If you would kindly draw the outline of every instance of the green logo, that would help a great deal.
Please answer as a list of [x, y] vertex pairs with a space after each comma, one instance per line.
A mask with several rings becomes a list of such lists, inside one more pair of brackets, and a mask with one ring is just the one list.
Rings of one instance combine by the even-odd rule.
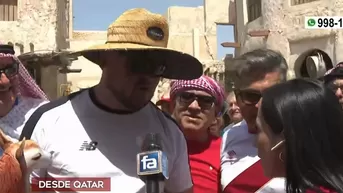
[[307, 22], [308, 26], [312, 27], [316, 25], [316, 23], [315, 19], [310, 18], [310, 20], [309, 18]]

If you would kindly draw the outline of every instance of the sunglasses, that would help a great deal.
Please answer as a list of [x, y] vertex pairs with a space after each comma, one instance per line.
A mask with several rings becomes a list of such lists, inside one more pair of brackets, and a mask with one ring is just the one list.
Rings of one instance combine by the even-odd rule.
[[135, 74], [142, 74], [156, 76], [162, 76], [165, 71], [166, 67], [166, 59], [165, 54], [152, 51], [133, 51], [129, 52], [122, 52], [122, 53], [127, 59], [129, 65], [128, 67], [131, 72]]
[[195, 95], [197, 94], [187, 92], [183, 92], [178, 95], [179, 97], [180, 102], [185, 105], [189, 105], [190, 104], [196, 100], [199, 105], [202, 109], [208, 109], [212, 108], [215, 102], [215, 98], [211, 96], [199, 95]]
[[335, 92], [336, 92], [339, 87], [342, 91], [343, 89], [343, 85], [339, 84], [341, 85], [334, 84], [336, 83], [333, 81], [327, 84], [327, 86], [328, 88]]
[[249, 105], [255, 105], [259, 102], [262, 97], [262, 96], [261, 92], [253, 90], [235, 90], [234, 92], [237, 98], [241, 98], [240, 99], [244, 104]]
[[0, 76], [3, 72], [5, 74], [7, 78], [10, 78], [18, 74], [18, 72], [19, 64], [15, 62], [13, 64], [7, 67], [0, 69]]

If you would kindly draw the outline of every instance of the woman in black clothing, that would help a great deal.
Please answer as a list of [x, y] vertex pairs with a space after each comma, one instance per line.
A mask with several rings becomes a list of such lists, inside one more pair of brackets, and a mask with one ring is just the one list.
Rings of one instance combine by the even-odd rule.
[[266, 177], [286, 177], [286, 189], [287, 193], [310, 192], [343, 192], [343, 153], [342, 149], [343, 145], [343, 111], [334, 93], [318, 81], [314, 81], [302, 79], [295, 79], [284, 83], [278, 84], [264, 91], [258, 114], [257, 123], [259, 132], [257, 138], [258, 155], [260, 156]]

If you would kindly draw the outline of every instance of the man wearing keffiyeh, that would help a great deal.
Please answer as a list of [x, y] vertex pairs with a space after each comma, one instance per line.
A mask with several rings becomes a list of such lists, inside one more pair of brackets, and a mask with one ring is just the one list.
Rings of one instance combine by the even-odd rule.
[[211, 134], [210, 127], [217, 123], [217, 117], [221, 116], [224, 99], [224, 92], [220, 85], [213, 79], [207, 76], [201, 76], [200, 78], [192, 80], [178, 80], [171, 83], [170, 97], [175, 108], [173, 114], [173, 116], [180, 126], [185, 136], [187, 143], [192, 177], [194, 185], [194, 193], [217, 193], [221, 191], [220, 186], [220, 150], [221, 138]]
[[14, 55], [15, 53], [12, 45], [5, 45], [0, 43], [0, 127], [4, 133], [16, 141], [19, 138], [22, 131], [24, 125], [33, 112], [40, 106], [48, 102], [46, 95], [44, 93], [35, 82], [30, 75], [18, 58]]

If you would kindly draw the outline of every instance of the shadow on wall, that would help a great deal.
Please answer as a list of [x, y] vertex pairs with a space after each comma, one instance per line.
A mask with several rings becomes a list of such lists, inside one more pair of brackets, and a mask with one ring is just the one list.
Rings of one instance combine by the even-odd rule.
[[316, 79], [322, 77], [325, 73], [325, 72], [333, 67], [333, 64], [331, 59], [326, 52], [323, 51], [319, 49], [312, 49], [302, 53], [296, 60], [294, 66], [294, 70], [296, 78], [300, 78], [302, 77], [307, 78], [311, 78]]

